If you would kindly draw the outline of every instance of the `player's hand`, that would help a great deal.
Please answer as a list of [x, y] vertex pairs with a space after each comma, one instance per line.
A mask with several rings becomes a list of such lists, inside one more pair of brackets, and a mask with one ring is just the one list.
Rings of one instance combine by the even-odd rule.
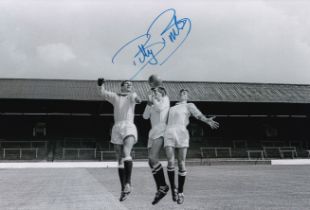
[[214, 122], [215, 116], [208, 118], [208, 122], [209, 126], [213, 129], [215, 129], [219, 128], [219, 123], [215, 121]]
[[97, 83], [98, 86], [103, 86], [101, 85], [105, 83], [105, 79], [103, 78], [98, 78]]
[[148, 95], [148, 98], [147, 105], [152, 106], [153, 104], [153, 95]]
[[142, 102], [142, 101], [138, 96], [135, 100], [135, 101], [137, 104], [141, 104]]

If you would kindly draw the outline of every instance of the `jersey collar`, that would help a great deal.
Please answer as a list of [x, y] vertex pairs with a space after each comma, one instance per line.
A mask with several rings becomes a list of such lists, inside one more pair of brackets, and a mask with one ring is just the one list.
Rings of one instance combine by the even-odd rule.
[[177, 102], [176, 105], [182, 104], [186, 104], [188, 102], [183, 101], [181, 102]]
[[127, 96], [131, 93], [124, 93], [120, 92], [116, 94], [119, 96]]

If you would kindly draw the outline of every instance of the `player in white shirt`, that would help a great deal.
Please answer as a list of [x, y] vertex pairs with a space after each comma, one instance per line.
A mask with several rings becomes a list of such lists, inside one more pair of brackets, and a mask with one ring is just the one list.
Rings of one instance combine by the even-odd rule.
[[175, 150], [178, 150], [178, 154], [177, 158], [178, 164], [178, 192], [176, 197], [173, 193], [173, 201], [177, 201], [178, 204], [182, 204], [184, 200], [183, 188], [185, 181], [186, 173], [185, 162], [188, 146], [189, 148], [189, 134], [187, 128], [189, 123], [189, 119], [192, 115], [196, 118], [209, 125], [213, 129], [217, 129], [220, 124], [213, 120], [216, 117], [207, 118], [201, 113], [193, 103], [187, 103], [188, 97], [188, 90], [182, 89], [179, 94], [180, 99], [178, 103], [174, 106], [170, 108], [167, 127], [165, 132], [164, 139], [164, 145], [168, 161], [167, 172], [168, 170], [168, 176], [172, 192], [176, 189], [175, 182], [175, 170], [174, 166], [175, 160]]
[[143, 114], [143, 119], [150, 119], [151, 123], [151, 129], [149, 133], [148, 143], [149, 157], [149, 165], [152, 171], [157, 188], [157, 191], [154, 199], [152, 203], [154, 205], [160, 201], [167, 193], [169, 191], [169, 187], [166, 183], [163, 168], [159, 160], [159, 153], [163, 146], [164, 142], [164, 138], [163, 138], [166, 127], [167, 120], [170, 106], [170, 102], [168, 97], [166, 94], [166, 90], [162, 87], [153, 88], [152, 93], [149, 97], [148, 103]]
[[118, 169], [122, 192], [121, 191], [120, 201], [124, 201], [131, 192], [131, 184], [132, 162], [131, 151], [133, 146], [137, 141], [138, 139], [136, 126], [134, 124], [134, 112], [136, 103], [141, 103], [141, 99], [137, 95], [136, 93], [132, 91], [132, 82], [127, 80], [123, 81], [121, 84], [121, 92], [117, 93], [111, 92], [106, 90], [104, 84], [104, 78], [99, 78], [97, 82], [99, 87], [99, 91], [103, 98], [112, 104], [114, 108], [114, 125], [112, 129], [111, 141], [114, 145], [117, 160], [119, 165]]

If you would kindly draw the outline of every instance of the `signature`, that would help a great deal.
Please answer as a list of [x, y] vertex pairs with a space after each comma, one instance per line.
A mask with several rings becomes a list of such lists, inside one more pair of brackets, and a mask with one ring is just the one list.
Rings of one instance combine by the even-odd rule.
[[159, 15], [155, 18], [148, 28], [145, 34], [139, 36], [128, 42], [119, 49], [117, 51], [112, 58], [112, 63], [121, 62], [129, 62], [138, 69], [135, 74], [130, 78], [133, 79], [148, 65], [161, 65], [165, 63], [177, 50], [184, 42], [187, 38], [191, 30], [191, 21], [189, 18], [185, 18], [179, 19], [177, 18], [175, 9], [171, 8], [164, 11]]

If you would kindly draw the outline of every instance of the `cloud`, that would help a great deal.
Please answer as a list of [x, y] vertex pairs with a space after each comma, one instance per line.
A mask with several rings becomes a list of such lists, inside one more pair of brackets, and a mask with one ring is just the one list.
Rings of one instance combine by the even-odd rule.
[[42, 45], [37, 47], [36, 50], [38, 57], [48, 64], [55, 65], [59, 65], [73, 60], [77, 57], [69, 46], [63, 43], [49, 43], [51, 44]]
[[53, 78], [74, 79], [78, 78], [91, 79], [101, 76], [112, 79], [129, 79], [136, 71], [130, 63], [112, 64], [111, 59], [115, 52], [128, 41], [145, 32], [149, 25], [160, 12], [171, 7], [176, 9], [178, 18], [189, 17], [192, 21], [192, 30], [190, 36], [165, 64], [160, 66], [149, 66], [135, 79], [146, 79], [150, 74], [155, 73], [168, 80], [226, 81], [231, 82], [310, 83], [310, 23], [310, 2], [302, 1], [275, 1], [253, 0], [249, 1], [241, 0], [236, 1], [192, 0], [169, 0], [164, 3], [153, 0], [138, 0], [124, 1], [120, 0], [110, 1], [88, 1], [84, 0], [74, 1], [70, 0], [62, 1], [35, 1], [25, 0], [6, 4], [0, 1], [0, 77]]

